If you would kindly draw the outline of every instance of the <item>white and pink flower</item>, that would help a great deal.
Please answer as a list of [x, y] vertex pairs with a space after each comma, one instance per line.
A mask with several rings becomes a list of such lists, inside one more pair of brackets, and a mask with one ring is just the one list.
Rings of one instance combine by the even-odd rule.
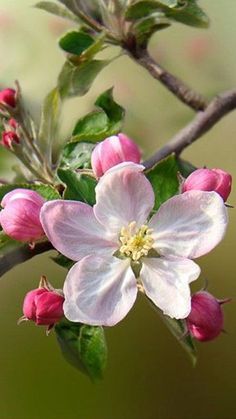
[[41, 222], [46, 234], [56, 249], [69, 258], [77, 262], [68, 273], [64, 286], [65, 301], [64, 312], [68, 320], [95, 325], [113, 326], [124, 318], [134, 304], [140, 286], [150, 300], [166, 314], [176, 319], [187, 318], [191, 309], [191, 300], [189, 284], [198, 278], [201, 269], [191, 260], [211, 251], [223, 238], [227, 224], [227, 213], [222, 198], [215, 192], [192, 191], [173, 197], [164, 203], [156, 214], [149, 219], [150, 213], [154, 205], [154, 194], [151, 184], [142, 172], [143, 166], [130, 163], [124, 163], [107, 171], [96, 186], [96, 205], [92, 207], [82, 202], [57, 200], [45, 203], [41, 211]]

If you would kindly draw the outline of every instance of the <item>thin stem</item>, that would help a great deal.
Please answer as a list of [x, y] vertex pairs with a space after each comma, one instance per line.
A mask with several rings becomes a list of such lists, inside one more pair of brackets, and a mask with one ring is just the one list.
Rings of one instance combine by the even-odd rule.
[[40, 180], [46, 183], [52, 184], [52, 180], [46, 177], [32, 166], [31, 162], [29, 158], [26, 154], [18, 153], [14, 152], [13, 154], [15, 155], [34, 176], [36, 176], [36, 179]]
[[53, 173], [49, 167], [48, 166], [45, 160], [41, 154], [39, 150], [34, 141], [34, 139], [29, 132], [26, 126], [23, 117], [22, 120], [20, 122], [20, 126], [24, 136], [32, 150], [37, 158], [39, 162], [42, 167], [43, 171], [45, 171], [46, 176], [49, 177], [50, 181], [52, 181], [53, 177]]
[[145, 167], [149, 169], [161, 160], [173, 153], [179, 155], [184, 149], [190, 145], [208, 131], [219, 121], [226, 115], [235, 109], [236, 109], [236, 89], [228, 91], [214, 98], [203, 112], [199, 112], [191, 122], [177, 134], [166, 144], [152, 156], [144, 162]]
[[0, 277], [17, 265], [26, 261], [29, 260], [35, 256], [43, 253], [53, 249], [52, 245], [50, 242], [46, 241], [34, 245], [36, 246], [32, 249], [26, 244], [21, 247], [19, 247], [0, 257]]
[[185, 104], [191, 108], [196, 111], [203, 110], [207, 107], [207, 102], [201, 95], [194, 91], [181, 80], [170, 73], [158, 64], [149, 54], [146, 48], [138, 48], [132, 44], [125, 47], [129, 54], [138, 64], [147, 69], [150, 74], [156, 79], [158, 80], [171, 92], [180, 100]]

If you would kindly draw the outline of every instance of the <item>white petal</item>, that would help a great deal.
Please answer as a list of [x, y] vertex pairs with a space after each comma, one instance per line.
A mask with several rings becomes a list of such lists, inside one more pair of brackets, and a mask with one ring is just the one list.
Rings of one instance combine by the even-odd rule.
[[189, 283], [197, 279], [200, 274], [200, 268], [192, 261], [188, 259], [172, 258], [144, 258], [143, 265], [141, 272], [141, 280], [147, 295], [154, 303], [158, 307], [167, 315], [173, 318], [179, 319], [186, 318], [190, 312], [191, 308], [191, 299]]
[[93, 212], [93, 208], [86, 204], [76, 201], [70, 201], [56, 200], [45, 203], [42, 208], [40, 217], [43, 228], [49, 240], [58, 251], [72, 260], [77, 261], [94, 252], [97, 255], [103, 256], [112, 255], [118, 247], [118, 243], [114, 242], [105, 229], [96, 219]]
[[146, 222], [148, 216], [154, 204], [154, 194], [150, 183], [147, 179], [144, 174], [125, 166], [125, 168], [108, 172], [100, 179], [96, 188], [96, 199], [97, 203], [94, 207], [94, 213], [98, 220], [112, 231], [120, 232], [121, 228], [126, 226], [132, 221], [136, 221], [138, 226]]
[[64, 286], [64, 292], [65, 296], [64, 311], [66, 317], [72, 321], [93, 325], [99, 325], [110, 326], [114, 325], [123, 319], [132, 307], [136, 299], [137, 291], [136, 280], [127, 260], [120, 260], [114, 257], [104, 259], [99, 257], [88, 256], [74, 265], [68, 274]]
[[165, 202], [150, 221], [149, 226], [154, 229], [153, 236], [155, 243], [154, 248], [162, 255], [173, 255], [190, 258], [197, 258], [211, 251], [222, 239], [225, 233], [228, 219], [227, 212], [222, 198], [216, 192], [206, 192], [193, 190], [174, 197]]

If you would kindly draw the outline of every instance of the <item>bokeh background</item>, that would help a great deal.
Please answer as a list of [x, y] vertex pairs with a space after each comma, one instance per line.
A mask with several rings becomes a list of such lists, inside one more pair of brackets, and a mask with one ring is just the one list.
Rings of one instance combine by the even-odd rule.
[[[54, 336], [46, 337], [43, 329], [30, 324], [16, 325], [16, 321], [21, 315], [22, 300], [26, 292], [37, 285], [41, 273], [46, 274], [54, 286], [61, 286], [66, 272], [52, 263], [48, 256], [39, 256], [33, 260], [17, 267], [2, 278], [0, 284], [0, 419], [236, 419], [235, 391], [236, 359], [236, 306], [234, 302], [225, 306], [225, 328], [227, 332], [213, 342], [198, 345], [199, 359], [196, 368], [192, 368], [191, 364], [180, 346], [170, 334], [150, 306], [141, 298], [126, 319], [119, 325], [106, 331], [109, 350], [109, 362], [104, 380], [96, 385], [63, 361]], [[41, 101], [48, 91], [54, 86], [56, 77], [64, 60], [63, 54], [57, 46], [58, 36], [70, 27], [68, 23], [33, 8], [33, 0], [0, 0], [0, 86], [12, 86], [15, 79], [20, 81], [25, 98], [32, 113], [38, 118]], [[151, 43], [152, 54], [166, 67], [208, 97], [236, 86], [236, 57], [235, 50], [236, 28], [236, 0], [201, 0], [201, 4], [212, 18], [210, 30], [197, 30], [177, 24], [155, 36]], [[90, 110], [97, 95], [111, 86], [115, 85], [115, 97], [127, 110], [125, 131], [141, 145], [147, 155], [163, 144], [193, 117], [193, 113], [180, 103], [157, 82], [128, 58], [122, 57], [102, 72], [86, 97], [69, 101], [66, 106], [61, 138], [65, 136], [77, 118]], [[235, 161], [236, 111], [227, 117], [185, 152], [184, 156], [197, 166], [220, 167], [236, 175]], [[223, 243], [211, 254], [199, 261], [203, 273], [202, 278], [209, 279], [209, 290], [219, 297], [236, 297], [236, 267], [235, 260], [236, 230], [236, 209], [230, 209], [230, 228]], [[0, 177], [12, 178], [11, 163], [8, 153], [2, 149], [0, 156]], [[236, 206], [236, 194], [234, 189], [229, 201]]]

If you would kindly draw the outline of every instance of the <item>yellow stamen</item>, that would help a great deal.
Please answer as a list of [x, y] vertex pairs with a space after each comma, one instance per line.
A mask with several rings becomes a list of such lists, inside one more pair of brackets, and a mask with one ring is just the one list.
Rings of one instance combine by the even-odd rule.
[[152, 248], [154, 241], [151, 234], [153, 230], [148, 227], [147, 225], [143, 225], [138, 229], [134, 220], [128, 226], [121, 229], [120, 238], [121, 246], [119, 250], [125, 256], [130, 258], [134, 261], [137, 261], [144, 256], [147, 256], [150, 249]]

